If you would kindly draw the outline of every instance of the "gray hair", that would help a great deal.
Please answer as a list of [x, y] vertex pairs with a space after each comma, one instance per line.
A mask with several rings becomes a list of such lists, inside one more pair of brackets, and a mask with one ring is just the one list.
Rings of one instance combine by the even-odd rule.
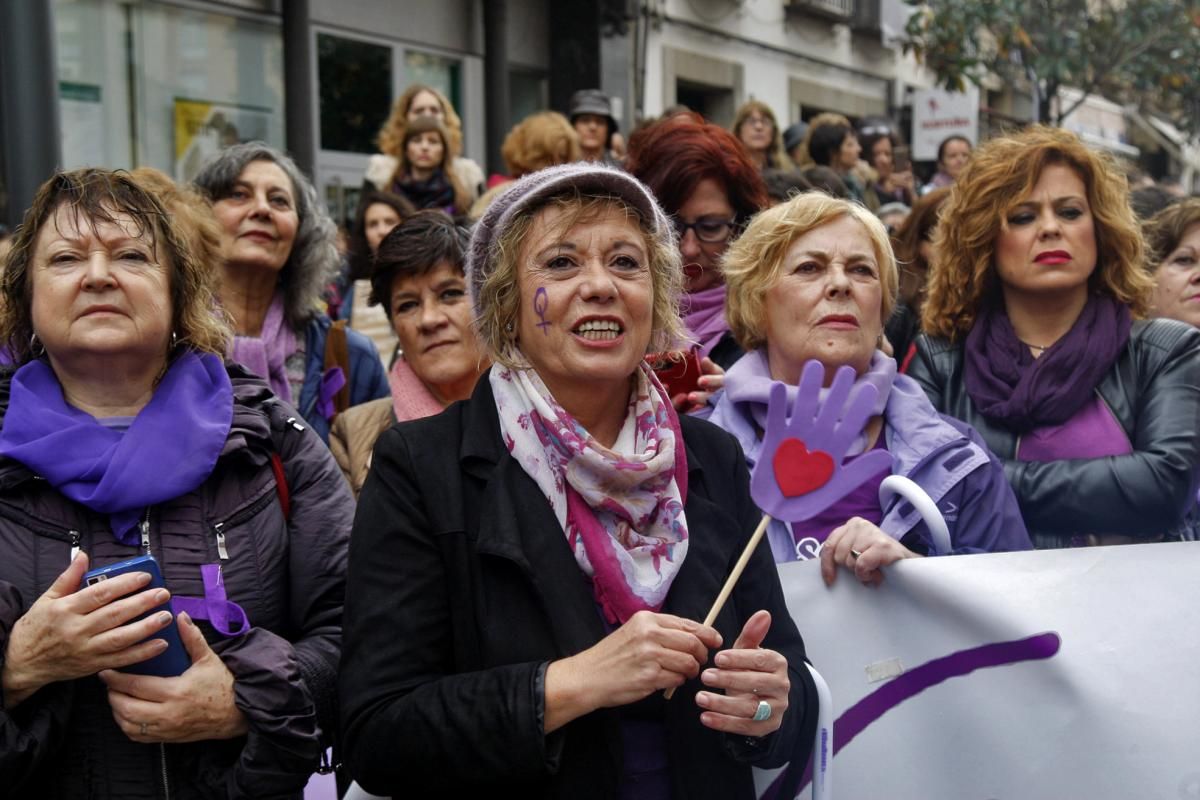
[[313, 185], [289, 156], [265, 143], [257, 141], [233, 145], [220, 151], [207, 162], [192, 182], [214, 203], [229, 196], [242, 172], [251, 162], [264, 161], [275, 164], [288, 176], [293, 186], [299, 225], [291, 252], [280, 274], [279, 282], [284, 292], [285, 316], [290, 326], [298, 331], [316, 315], [323, 291], [340, 266], [340, 257], [336, 245], [336, 226], [324, 208]]

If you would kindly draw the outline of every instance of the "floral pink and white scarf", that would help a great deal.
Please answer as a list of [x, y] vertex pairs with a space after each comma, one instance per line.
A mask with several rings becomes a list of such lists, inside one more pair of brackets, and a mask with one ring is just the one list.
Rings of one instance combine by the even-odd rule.
[[610, 625], [623, 623], [638, 610], [659, 611], [689, 549], [685, 512], [687, 465], [677, 417], [661, 386], [646, 365], [639, 368], [624, 424], [612, 450], [598, 443], [581, 424], [560, 406], [533, 369], [508, 370], [497, 365], [489, 374], [506, 448], [537, 484], [551, 504], [580, 568], [593, 582], [594, 595]]

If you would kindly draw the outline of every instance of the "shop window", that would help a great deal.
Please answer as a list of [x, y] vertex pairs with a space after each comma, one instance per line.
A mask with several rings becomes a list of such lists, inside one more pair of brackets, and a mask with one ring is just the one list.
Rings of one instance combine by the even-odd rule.
[[406, 50], [404, 59], [406, 87], [411, 84], [418, 83], [430, 86], [440, 91], [447, 97], [462, 120], [465, 130], [467, 123], [462, 101], [461, 63], [457, 60], [434, 54], [415, 50]]
[[317, 39], [320, 133], [321, 149], [366, 154], [376, 153], [375, 138], [388, 116], [392, 100], [392, 52], [391, 47], [319, 33]]
[[93, 0], [57, 0], [55, 10], [64, 165], [121, 168], [151, 165], [187, 182], [214, 152], [232, 143], [259, 139], [277, 147], [284, 147], [283, 68], [282, 35], [279, 24], [227, 14], [213, 13], [152, 3], [123, 4]]

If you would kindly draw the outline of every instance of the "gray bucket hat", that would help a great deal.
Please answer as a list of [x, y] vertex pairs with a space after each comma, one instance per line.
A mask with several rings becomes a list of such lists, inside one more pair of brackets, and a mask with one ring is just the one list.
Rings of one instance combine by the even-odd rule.
[[612, 195], [623, 201], [638, 212], [654, 237], [675, 248], [675, 229], [646, 186], [623, 170], [592, 162], [576, 162], [551, 167], [529, 174], [514, 182], [492, 202], [483, 216], [475, 225], [466, 257], [465, 272], [476, 317], [482, 316], [479, 299], [484, 280], [495, 268], [496, 248], [505, 231], [524, 212], [535, 209], [554, 197], [567, 193]]
[[575, 92], [571, 97], [569, 115], [570, 122], [574, 124], [577, 116], [585, 114], [592, 114], [605, 117], [609, 123], [609, 135], [619, 130], [617, 121], [612, 114], [610, 97], [599, 89], [583, 89]]

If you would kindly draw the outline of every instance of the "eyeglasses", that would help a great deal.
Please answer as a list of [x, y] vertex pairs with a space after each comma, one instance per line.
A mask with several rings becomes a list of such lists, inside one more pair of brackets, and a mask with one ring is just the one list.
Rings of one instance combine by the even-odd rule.
[[692, 223], [686, 223], [678, 219], [673, 220], [675, 228], [681, 241], [685, 237], [689, 229], [693, 231], [700, 242], [709, 243], [721, 243], [727, 241], [731, 234], [737, 227], [736, 219], [724, 219], [708, 217], [703, 217]]

